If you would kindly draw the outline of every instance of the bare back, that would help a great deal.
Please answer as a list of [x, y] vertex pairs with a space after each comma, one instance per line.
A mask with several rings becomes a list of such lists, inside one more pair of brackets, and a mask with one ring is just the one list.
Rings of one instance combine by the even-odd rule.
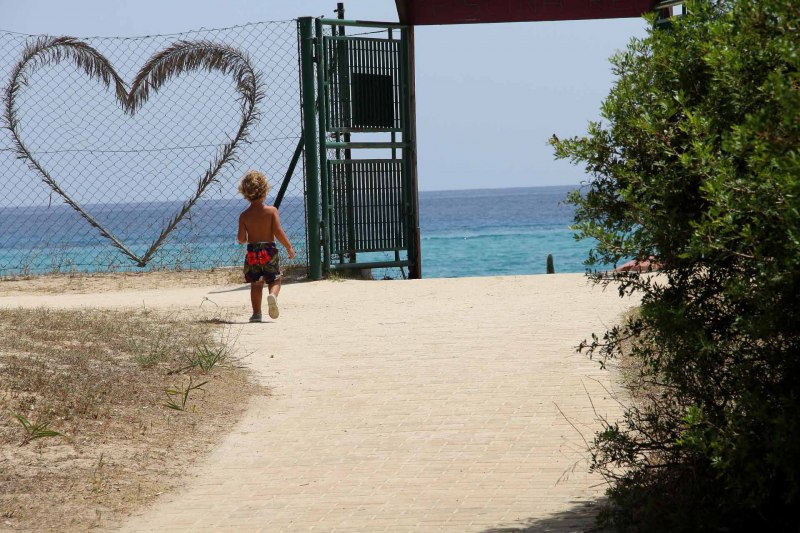
[[242, 212], [239, 218], [239, 240], [243, 242], [253, 243], [260, 242], [274, 242], [277, 236], [283, 245], [286, 238], [280, 226], [278, 215], [278, 211], [275, 207], [269, 206], [259, 203], [253, 202], [246, 210]]

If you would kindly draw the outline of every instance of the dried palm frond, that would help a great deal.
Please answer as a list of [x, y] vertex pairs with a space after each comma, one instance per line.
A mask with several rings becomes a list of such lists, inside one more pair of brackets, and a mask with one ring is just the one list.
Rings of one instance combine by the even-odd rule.
[[23, 56], [13, 69], [10, 82], [6, 88], [4, 117], [7, 127], [11, 132], [17, 157], [25, 160], [30, 168], [39, 172], [44, 182], [59, 195], [92, 226], [99, 230], [101, 235], [109, 240], [126, 255], [138, 263], [140, 259], [99, 222], [88, 213], [68, 194], [62, 189], [58, 183], [38, 161], [21, 140], [18, 129], [19, 125], [15, 103], [16, 97], [21, 89], [27, 85], [29, 74], [44, 66], [56, 64], [64, 60], [70, 60], [90, 77], [100, 80], [107, 88], [113, 83], [117, 100], [123, 107], [127, 107], [128, 93], [124, 82], [117, 74], [106, 58], [86, 43], [71, 37], [42, 37], [26, 46], [23, 52]]
[[[11, 132], [18, 157], [25, 160], [32, 169], [39, 172], [44, 182], [124, 254], [143, 267], [216, 178], [224, 165], [235, 160], [236, 145], [241, 142], [246, 142], [250, 127], [258, 118], [256, 107], [263, 97], [260, 87], [260, 77], [255, 71], [246, 55], [233, 47], [206, 41], [179, 41], [151, 57], [138, 73], [129, 92], [125, 83], [102, 54], [86, 43], [71, 37], [42, 37], [25, 47], [23, 56], [13, 69], [11, 79], [5, 91], [5, 125]], [[169, 80], [185, 72], [196, 70], [217, 71], [233, 77], [240, 100], [241, 120], [235, 135], [221, 148], [203, 176], [198, 180], [195, 192], [183, 205], [141, 257], [134, 253], [76, 202], [41, 165], [20, 138], [18, 117], [15, 104], [17, 95], [27, 84], [29, 75], [44, 66], [57, 64], [65, 60], [74, 63], [76, 67], [109, 88], [112, 84], [117, 102], [128, 114], [133, 114], [145, 104], [151, 92], [155, 93]]]
[[145, 264], [180, 221], [190, 210], [209, 185], [215, 181], [218, 173], [225, 164], [235, 161], [235, 149], [238, 143], [247, 140], [250, 125], [257, 120], [256, 105], [264, 98], [260, 88], [260, 79], [245, 54], [232, 47], [206, 41], [179, 41], [151, 57], [136, 76], [131, 88], [128, 101], [129, 110], [132, 114], [147, 101], [151, 90], [155, 93], [169, 80], [185, 72], [202, 69], [210, 72], [215, 70], [227, 75], [231, 75], [236, 82], [236, 88], [240, 95], [242, 118], [238, 131], [230, 141], [221, 147], [214, 162], [210, 164], [204, 175], [199, 181], [194, 195], [184, 203], [179, 211], [168, 223], [141, 259]]

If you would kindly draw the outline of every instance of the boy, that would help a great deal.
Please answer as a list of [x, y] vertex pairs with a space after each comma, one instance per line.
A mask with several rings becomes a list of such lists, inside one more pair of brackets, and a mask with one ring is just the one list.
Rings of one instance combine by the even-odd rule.
[[264, 282], [267, 282], [269, 293], [267, 298], [269, 318], [277, 319], [279, 315], [277, 297], [280, 291], [282, 274], [280, 268], [278, 251], [275, 242], [275, 238], [285, 247], [289, 259], [295, 258], [295, 252], [280, 225], [278, 210], [275, 207], [264, 205], [269, 187], [265, 176], [260, 172], [251, 170], [246, 173], [239, 185], [239, 192], [251, 203], [249, 207], [240, 214], [237, 239], [240, 244], [248, 243], [244, 266], [245, 281], [251, 284], [251, 300], [253, 312], [249, 322], [262, 322], [261, 307]]

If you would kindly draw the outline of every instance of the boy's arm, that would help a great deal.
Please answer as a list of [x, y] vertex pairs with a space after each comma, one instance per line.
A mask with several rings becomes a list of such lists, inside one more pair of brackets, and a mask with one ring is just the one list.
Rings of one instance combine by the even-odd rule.
[[247, 231], [242, 219], [242, 216], [240, 215], [238, 223], [238, 227], [237, 240], [240, 244], [245, 244], [248, 240]]
[[289, 260], [295, 257], [295, 252], [291, 244], [285, 234], [280, 224], [279, 215], [277, 209], [274, 212], [274, 218], [273, 222], [274, 226], [274, 232], [275, 236], [280, 243], [286, 248]]

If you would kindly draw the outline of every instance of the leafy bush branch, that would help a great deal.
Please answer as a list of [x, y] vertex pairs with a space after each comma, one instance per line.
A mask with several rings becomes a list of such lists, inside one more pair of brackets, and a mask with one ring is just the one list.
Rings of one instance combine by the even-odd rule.
[[686, 14], [638, 39], [611, 59], [617, 80], [602, 107], [603, 123], [591, 123], [586, 136], [552, 140], [556, 155], [582, 165], [592, 178], [569, 198], [576, 207], [575, 228], [581, 238], [596, 239], [587, 266], [615, 265], [630, 259], [651, 260], [662, 267], [659, 275], [623, 271], [595, 277], [596, 282], [616, 286], [621, 295], [635, 293], [642, 297], [641, 312], [618, 327], [581, 343], [581, 348], [603, 364], [626, 350], [639, 369], [642, 401], [627, 409], [621, 421], [607, 423], [592, 443], [593, 468], [613, 477], [606, 521], [624, 531], [785, 530], [796, 527], [795, 509], [800, 501], [800, 318], [800, 57], [800, 8], [792, 0], [718, 0], [685, 2]]

